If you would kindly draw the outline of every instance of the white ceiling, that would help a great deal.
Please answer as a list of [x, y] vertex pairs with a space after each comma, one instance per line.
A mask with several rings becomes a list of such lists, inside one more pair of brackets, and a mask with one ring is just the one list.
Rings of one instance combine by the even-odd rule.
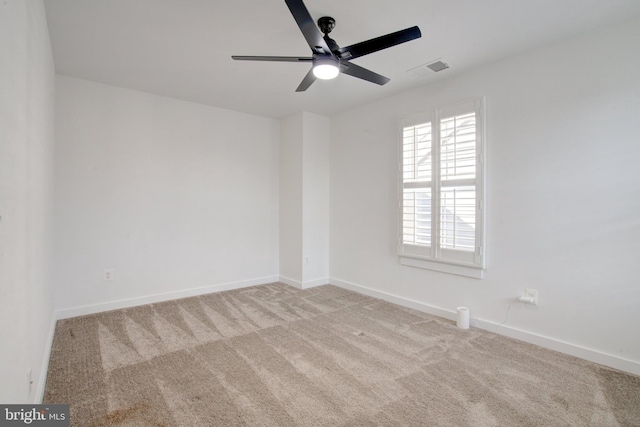
[[[422, 38], [354, 60], [358, 64], [392, 79], [383, 87], [344, 75], [330, 81], [317, 81], [304, 93], [295, 93], [296, 88], [308, 70], [309, 64], [233, 61], [230, 55], [261, 55], [310, 56], [310, 50], [283, 0], [44, 0], [57, 73], [218, 107], [276, 118], [280, 118], [303, 110], [329, 116], [485, 64], [640, 13], [639, 0], [304, 0], [314, 20], [325, 15], [335, 17], [337, 24], [331, 35], [342, 47], [416, 25], [422, 30]], [[406, 71], [439, 58], [451, 65], [450, 69], [418, 79]]]

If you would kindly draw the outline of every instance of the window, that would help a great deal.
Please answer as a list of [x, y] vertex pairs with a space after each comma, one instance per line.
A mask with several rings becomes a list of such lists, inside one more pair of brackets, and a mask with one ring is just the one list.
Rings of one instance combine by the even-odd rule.
[[481, 278], [484, 265], [483, 230], [484, 226], [483, 213], [483, 163], [484, 150], [483, 131], [484, 103], [482, 98], [469, 102], [416, 115], [402, 120], [401, 155], [400, 243], [399, 248], [400, 260], [402, 264], [472, 277]]

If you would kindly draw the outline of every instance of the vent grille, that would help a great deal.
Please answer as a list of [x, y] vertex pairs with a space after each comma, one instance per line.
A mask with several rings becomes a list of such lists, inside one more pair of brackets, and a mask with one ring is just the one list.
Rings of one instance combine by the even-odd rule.
[[449, 68], [448, 64], [445, 63], [441, 61], [437, 61], [427, 65], [428, 68], [435, 72], [438, 72], [443, 70]]
[[432, 61], [409, 70], [407, 72], [417, 78], [426, 78], [430, 76], [434, 72], [438, 72], [449, 68], [448, 64], [438, 59], [439, 60]]

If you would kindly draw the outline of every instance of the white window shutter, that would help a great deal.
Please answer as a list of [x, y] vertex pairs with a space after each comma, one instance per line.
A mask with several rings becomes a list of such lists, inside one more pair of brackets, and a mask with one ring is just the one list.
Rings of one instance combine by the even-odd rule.
[[[416, 266], [416, 259], [429, 260], [429, 266], [435, 261], [479, 268], [484, 268], [483, 231], [483, 115], [483, 99], [478, 99], [470, 102], [432, 111], [403, 120], [401, 144], [401, 189], [402, 199], [400, 205], [401, 226], [400, 237], [400, 255], [415, 259], [402, 264]], [[451, 272], [451, 266], [439, 271]], [[475, 272], [471, 277], [478, 277]]]

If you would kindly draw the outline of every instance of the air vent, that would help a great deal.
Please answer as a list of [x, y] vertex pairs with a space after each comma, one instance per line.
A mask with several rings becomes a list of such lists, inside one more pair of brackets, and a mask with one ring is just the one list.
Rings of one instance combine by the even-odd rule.
[[445, 63], [441, 61], [437, 61], [427, 65], [428, 68], [435, 72], [438, 72], [448, 68], [450, 67]]
[[411, 74], [415, 77], [420, 78], [426, 78], [434, 72], [438, 72], [449, 68], [449, 65], [439, 59], [434, 61], [421, 65], [410, 70], [407, 72]]

